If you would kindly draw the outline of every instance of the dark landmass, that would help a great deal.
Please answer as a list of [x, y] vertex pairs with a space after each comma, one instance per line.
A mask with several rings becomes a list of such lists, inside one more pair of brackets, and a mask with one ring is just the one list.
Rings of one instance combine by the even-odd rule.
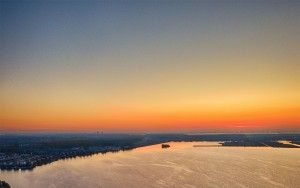
[[300, 145], [300, 141], [295, 140], [290, 142], [293, 144], [296, 144]]
[[300, 134], [200, 134], [196, 135], [186, 134], [103, 134], [91, 133], [85, 134], [73, 133], [65, 134], [59, 133], [55, 134], [0, 134], [0, 170], [30, 170], [37, 166], [50, 163], [57, 160], [81, 156], [85, 156], [98, 153], [114, 152], [122, 150], [129, 150], [139, 147], [173, 141], [216, 141], [223, 142], [222, 146], [262, 147], [299, 148], [298, 146], [289, 144], [278, 143], [279, 140], [286, 140], [296, 144], [300, 144]]
[[3, 181], [0, 180], [0, 188], [10, 188], [10, 186], [7, 182]]

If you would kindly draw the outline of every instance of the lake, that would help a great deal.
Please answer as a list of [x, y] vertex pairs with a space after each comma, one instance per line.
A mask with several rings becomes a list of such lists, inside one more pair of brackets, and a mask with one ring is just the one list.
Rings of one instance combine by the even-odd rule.
[[14, 188], [60, 188], [64, 187], [81, 188], [112, 188], [127, 187], [132, 188], [151, 187], [174, 187], [178, 188], [209, 187], [300, 187], [300, 149], [284, 148], [256, 147], [222, 147], [216, 142], [169, 142], [170, 148], [162, 149], [160, 145], [156, 145], [138, 148], [130, 151], [123, 151], [115, 153], [98, 154], [86, 157], [80, 157], [65, 160], [61, 160], [42, 166], [34, 168], [32, 171], [0, 171], [0, 179], [6, 181]]

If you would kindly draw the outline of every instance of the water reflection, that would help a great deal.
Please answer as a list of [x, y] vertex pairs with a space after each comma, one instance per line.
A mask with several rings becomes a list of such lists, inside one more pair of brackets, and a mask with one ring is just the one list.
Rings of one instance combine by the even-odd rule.
[[274, 148], [267, 148], [263, 147], [255, 148], [233, 147], [215, 147], [220, 145], [220, 143], [214, 142], [169, 142], [170, 148], [162, 149], [161, 144], [149, 146], [127, 151], [122, 151], [115, 153], [98, 154], [86, 157], [81, 157], [57, 161], [50, 164], [38, 167], [31, 171], [14, 172], [2, 171], [0, 175], [0, 179], [7, 181], [15, 188], [22, 187], [28, 188], [49, 187], [55, 188], [60, 187], [134, 187], [216, 187], [239, 187], [243, 186], [250, 187], [297, 187], [300, 183], [300, 149]]

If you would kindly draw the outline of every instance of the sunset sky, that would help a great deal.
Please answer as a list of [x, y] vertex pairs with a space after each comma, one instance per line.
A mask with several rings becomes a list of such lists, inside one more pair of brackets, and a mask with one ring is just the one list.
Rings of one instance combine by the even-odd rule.
[[0, 1], [0, 131], [39, 130], [55, 130], [152, 131], [205, 131], [209, 132], [270, 131], [300, 131], [300, 1], [143, 1], [139, 1], [40, 2], [10, 2]]

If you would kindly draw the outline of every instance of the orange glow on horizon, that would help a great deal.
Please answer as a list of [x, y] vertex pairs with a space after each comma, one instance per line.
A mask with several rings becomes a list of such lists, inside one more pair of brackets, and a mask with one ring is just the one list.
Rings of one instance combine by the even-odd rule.
[[270, 108], [258, 109], [247, 108], [237, 109], [232, 108], [216, 109], [212, 109], [206, 108], [202, 109], [182, 110], [183, 109], [172, 110], [162, 109], [154, 111], [150, 111], [123, 109], [108, 111], [100, 113], [95, 112], [90, 114], [74, 115], [57, 114], [52, 116], [42, 115], [38, 117], [31, 117], [25, 116], [16, 120], [12, 118], [3, 120], [4, 124], [15, 125], [4, 127], [4, 130], [72, 130], [76, 131], [85, 130], [125, 131], [178, 131], [183, 130], [187, 131], [191, 130], [210, 131], [227, 131], [231, 132], [238, 131], [251, 131], [274, 130], [279, 130], [283, 129], [290, 130], [299, 130], [300, 118], [299, 120], [300, 107], [287, 107], [283, 108], [269, 107]]

